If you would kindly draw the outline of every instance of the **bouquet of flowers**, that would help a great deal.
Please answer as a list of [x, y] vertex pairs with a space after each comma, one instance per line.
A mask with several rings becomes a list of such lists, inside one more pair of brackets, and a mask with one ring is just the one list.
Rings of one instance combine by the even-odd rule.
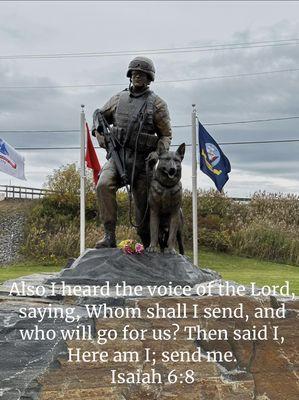
[[122, 249], [124, 253], [129, 254], [141, 254], [144, 250], [144, 246], [136, 241], [131, 239], [126, 239], [128, 240], [124, 240], [118, 244], [118, 248]]

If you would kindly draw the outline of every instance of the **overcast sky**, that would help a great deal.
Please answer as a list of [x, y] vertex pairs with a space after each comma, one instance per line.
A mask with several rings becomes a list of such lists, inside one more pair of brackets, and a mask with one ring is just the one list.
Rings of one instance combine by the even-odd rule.
[[[168, 103], [173, 126], [190, 124], [192, 103], [196, 104], [199, 118], [202, 124], [299, 116], [299, 71], [280, 72], [248, 76], [166, 83], [158, 81], [224, 76], [297, 69], [299, 65], [299, 3], [286, 1], [232, 2], [152, 2], [71, 2], [0, 2], [0, 137], [15, 147], [78, 146], [79, 132], [30, 133], [25, 130], [79, 130], [80, 105], [85, 103], [87, 120], [91, 124], [91, 116], [95, 108], [102, 106], [110, 97], [127, 86], [126, 67], [137, 51], [153, 59], [157, 72], [152, 89]], [[223, 145], [222, 149], [231, 162], [232, 172], [224, 190], [231, 196], [249, 196], [259, 190], [299, 194], [299, 142], [269, 144]], [[206, 126], [211, 135], [219, 142], [228, 142], [299, 139], [298, 118], [246, 124]], [[79, 161], [79, 150], [56, 150], [20, 151], [26, 161], [27, 183], [0, 173], [0, 183], [41, 187], [47, 176], [62, 165]], [[259, 47], [160, 54], [149, 54], [147, 50], [260, 42]], [[60, 53], [99, 53], [122, 51], [129, 54], [112, 56], [21, 59], [7, 58], [2, 56], [55, 54]], [[173, 144], [191, 143], [191, 129], [173, 127]], [[183, 186], [191, 189], [191, 148], [188, 146], [183, 168]], [[74, 88], [28, 88], [33, 86], [90, 85], [94, 84], [120, 84], [112, 86], [97, 86]], [[206, 189], [213, 187], [213, 182], [198, 170], [198, 187]], [[104, 163], [105, 155], [99, 150], [100, 163]], [[297, 42], [282, 42], [289, 39], [298, 39]], [[18, 133], [10, 133], [9, 130], [23, 130]], [[10, 88], [25, 85], [27, 88]]]

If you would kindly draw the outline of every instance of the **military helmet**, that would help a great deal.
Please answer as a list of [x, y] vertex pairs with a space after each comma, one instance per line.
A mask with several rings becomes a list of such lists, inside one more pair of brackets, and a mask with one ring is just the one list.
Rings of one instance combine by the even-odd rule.
[[154, 81], [155, 77], [155, 68], [153, 63], [150, 59], [146, 57], [139, 56], [135, 58], [129, 63], [129, 64], [127, 72], [127, 77], [131, 78], [131, 74], [133, 70], [136, 70], [144, 72], [148, 75], [151, 81]]

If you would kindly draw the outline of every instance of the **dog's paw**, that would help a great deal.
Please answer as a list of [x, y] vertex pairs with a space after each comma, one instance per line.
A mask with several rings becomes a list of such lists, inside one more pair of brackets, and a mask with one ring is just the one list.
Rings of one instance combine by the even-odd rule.
[[174, 248], [168, 248], [168, 247], [164, 249], [164, 254], [170, 254], [174, 255], [178, 253], [177, 252]]
[[156, 246], [152, 246], [150, 245], [146, 250], [147, 252], [152, 253], [160, 253], [160, 248]]

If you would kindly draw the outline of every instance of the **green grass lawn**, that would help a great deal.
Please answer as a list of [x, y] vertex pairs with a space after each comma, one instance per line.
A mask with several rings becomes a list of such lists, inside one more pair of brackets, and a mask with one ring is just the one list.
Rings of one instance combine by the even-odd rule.
[[10, 279], [18, 278], [18, 277], [27, 275], [31, 275], [35, 273], [47, 272], [48, 273], [60, 271], [65, 264], [66, 266], [66, 261], [62, 262], [61, 266], [57, 266], [57, 264], [52, 263], [46, 263], [44, 264], [40, 262], [32, 261], [32, 262], [28, 261], [26, 262], [17, 264], [3, 267], [4, 266], [0, 266], [0, 283]]
[[[232, 280], [242, 284], [248, 284], [251, 282], [256, 282], [258, 286], [267, 285], [283, 285], [286, 280], [290, 281], [290, 288], [299, 296], [299, 267], [288, 265], [235, 256], [223, 253], [217, 253], [201, 249], [200, 248], [199, 255], [200, 266], [204, 268], [208, 267], [217, 271], [221, 274], [224, 279], [228, 280]], [[43, 264], [35, 261], [22, 263], [6, 267], [0, 267], [0, 282], [26, 275], [43, 272], [53, 272], [60, 271], [66, 265], [66, 261], [62, 260], [59, 264]], [[187, 253], [192, 259], [192, 252]]]
[[256, 282], [258, 286], [269, 285], [283, 285], [285, 281], [289, 281], [291, 290], [299, 296], [299, 267], [289, 265], [263, 261], [255, 259], [247, 258], [221, 253], [212, 252], [199, 249], [199, 265], [204, 268], [207, 267], [216, 270], [222, 275], [223, 279], [230, 280], [243, 284], [248, 284], [251, 282]]

